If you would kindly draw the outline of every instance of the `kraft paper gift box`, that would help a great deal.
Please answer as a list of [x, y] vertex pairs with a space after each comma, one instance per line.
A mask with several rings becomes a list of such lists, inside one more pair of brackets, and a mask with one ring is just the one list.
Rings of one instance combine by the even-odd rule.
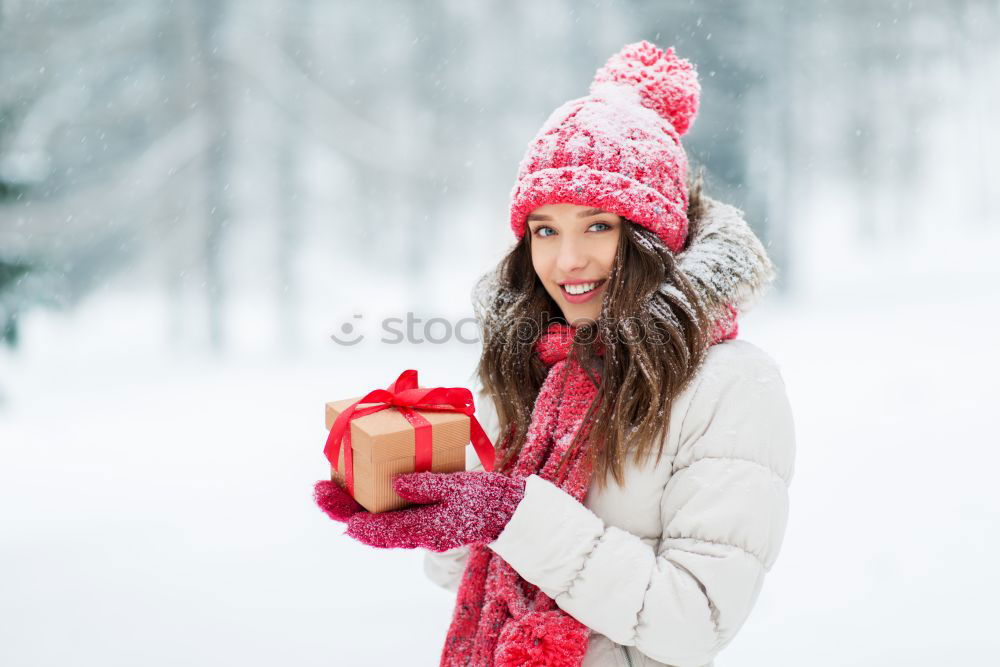
[[[392, 479], [396, 474], [415, 471], [416, 429], [400, 410], [392, 407], [352, 419], [349, 424], [353, 463], [353, 497], [370, 512], [382, 512], [402, 508], [410, 504], [398, 496], [392, 488]], [[417, 409], [413, 411], [430, 423], [432, 445], [430, 470], [434, 472], [448, 472], [465, 471], [465, 447], [470, 441], [471, 416], [458, 412], [446, 412]], [[326, 429], [330, 430], [339, 415], [363, 396], [326, 403]], [[345, 451], [349, 440], [344, 438], [335, 466], [331, 466], [331, 479], [343, 488], [347, 488], [345, 478]], [[369, 404], [360, 404], [359, 409]]]

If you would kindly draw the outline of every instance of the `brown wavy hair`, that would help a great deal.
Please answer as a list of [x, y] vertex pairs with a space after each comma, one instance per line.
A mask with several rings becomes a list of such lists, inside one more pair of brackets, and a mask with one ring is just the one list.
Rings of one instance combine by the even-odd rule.
[[[656, 449], [656, 462], [660, 460], [674, 399], [694, 376], [707, 351], [711, 326], [709, 306], [689, 279], [678, 268], [677, 259], [652, 231], [623, 218], [620, 238], [598, 321], [578, 325], [571, 353], [598, 385], [598, 396], [583, 419], [586, 427], [580, 429], [560, 464], [560, 475], [576, 448], [584, 446], [600, 488], [605, 488], [609, 472], [620, 486], [624, 479], [624, 461], [630, 450], [637, 463]], [[500, 427], [495, 470], [510, 471], [524, 445], [536, 397], [547, 374], [547, 368], [534, 353], [535, 343], [551, 322], [567, 322], [534, 271], [531, 256], [531, 233], [526, 233], [496, 267], [477, 282], [474, 303], [484, 347], [476, 371], [484, 392], [495, 402]], [[689, 181], [688, 242], [695, 236], [704, 211], [701, 173]], [[598, 342], [604, 347], [603, 357], [594, 352]]]

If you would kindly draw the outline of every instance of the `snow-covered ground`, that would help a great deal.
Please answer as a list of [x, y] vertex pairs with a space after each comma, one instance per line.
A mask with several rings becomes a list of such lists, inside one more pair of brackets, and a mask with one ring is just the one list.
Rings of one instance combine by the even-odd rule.
[[[350, 540], [311, 503], [311, 484], [324, 476], [322, 403], [388, 383], [404, 368], [417, 368], [425, 385], [467, 385], [479, 351], [474, 345], [383, 345], [371, 339], [355, 347], [317, 346], [295, 359], [241, 352], [208, 359], [163, 345], [158, 297], [119, 290], [97, 295], [72, 314], [30, 313], [24, 324], [24, 349], [0, 357], [0, 578], [0, 664], [11, 667], [42, 665], [436, 665], [454, 597], [424, 578], [420, 552], [373, 550]], [[887, 263], [854, 285], [844, 283], [781, 303], [773, 299], [745, 316], [740, 335], [772, 353], [783, 369], [796, 417], [798, 455], [791, 493], [791, 517], [782, 552], [746, 625], [717, 665], [980, 665], [1000, 651], [994, 603], [1000, 591], [997, 569], [1000, 454], [995, 424], [1000, 366], [998, 297], [1000, 272], [983, 261], [995, 236], [968, 244], [968, 255], [929, 269], [908, 258]]]

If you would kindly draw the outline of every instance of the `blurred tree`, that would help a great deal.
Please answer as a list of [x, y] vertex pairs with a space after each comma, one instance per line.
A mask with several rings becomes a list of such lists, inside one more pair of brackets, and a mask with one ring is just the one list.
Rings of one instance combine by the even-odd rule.
[[207, 196], [203, 213], [204, 229], [202, 253], [208, 309], [209, 341], [213, 350], [220, 352], [225, 342], [226, 332], [224, 326], [225, 284], [221, 265], [223, 244], [232, 215], [231, 165], [234, 123], [230, 108], [231, 89], [224, 55], [228, 46], [224, 43], [228, 0], [190, 0], [195, 8], [199, 71], [196, 87], [199, 99], [206, 110], [203, 119], [207, 123], [206, 134], [209, 143], [205, 153], [204, 170]]
[[[283, 77], [285, 106], [294, 110], [278, 124], [280, 133], [277, 166], [277, 196], [279, 207], [275, 220], [276, 226], [275, 260], [276, 266], [276, 292], [279, 340], [285, 352], [293, 352], [299, 343], [298, 308], [297, 296], [299, 289], [295, 268], [295, 260], [301, 248], [304, 221], [303, 186], [301, 174], [302, 155], [301, 144], [311, 130], [310, 117], [304, 108], [302, 91], [297, 77]], [[303, 0], [285, 6], [279, 16], [280, 26], [281, 52], [300, 69], [307, 71], [310, 66], [312, 51], [312, 41], [303, 38], [304, 28], [313, 17], [313, 3]], [[300, 122], [291, 122], [294, 117], [302, 118]]]
[[12, 348], [18, 344], [18, 320], [20, 308], [17, 299], [17, 295], [13, 294], [23, 277], [29, 272], [30, 268], [27, 264], [0, 260], [0, 340]]

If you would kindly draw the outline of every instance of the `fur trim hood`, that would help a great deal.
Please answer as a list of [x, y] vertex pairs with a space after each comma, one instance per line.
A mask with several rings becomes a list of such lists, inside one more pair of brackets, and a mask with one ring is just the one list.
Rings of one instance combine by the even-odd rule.
[[703, 212], [698, 222], [690, 230], [690, 242], [677, 256], [679, 270], [691, 281], [711, 312], [722, 312], [732, 305], [739, 313], [749, 310], [766, 292], [776, 276], [775, 269], [762, 243], [745, 220], [743, 211], [733, 206], [702, 195]]

